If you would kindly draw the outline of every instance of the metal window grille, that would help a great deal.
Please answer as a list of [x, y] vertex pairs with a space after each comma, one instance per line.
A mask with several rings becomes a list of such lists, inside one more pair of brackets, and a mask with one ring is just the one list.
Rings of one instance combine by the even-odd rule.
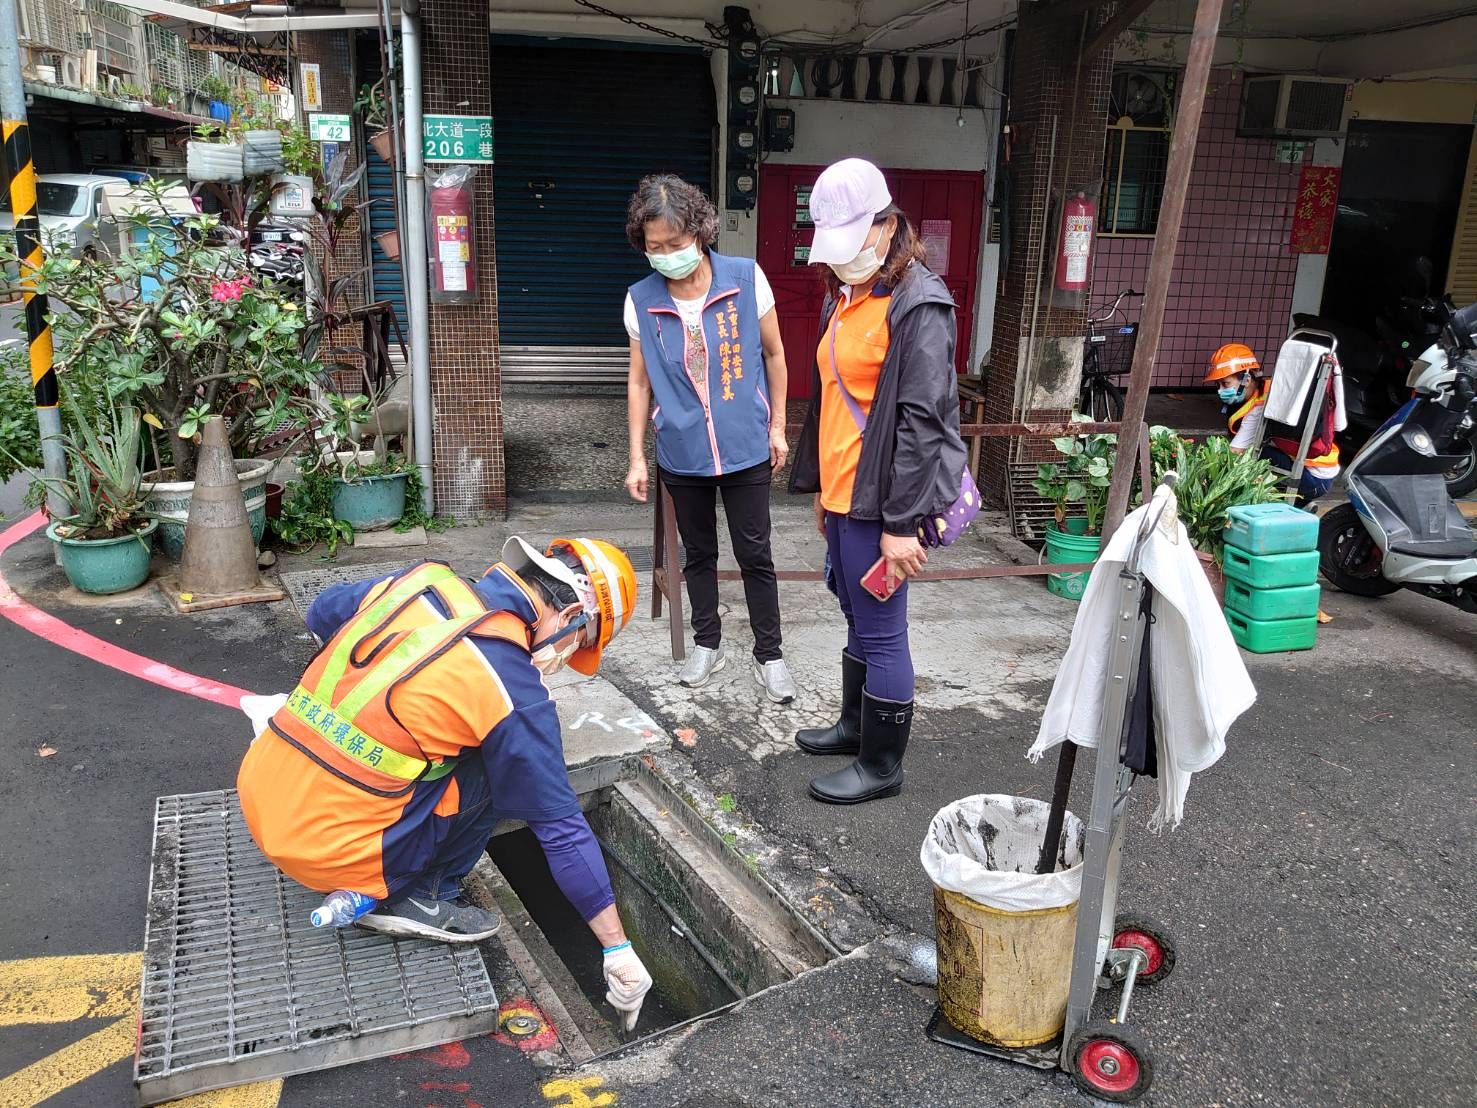
[[149, 63], [151, 84], [160, 84], [175, 90], [184, 91], [188, 89], [187, 72], [191, 52], [179, 35], [151, 23], [143, 23], [145, 52]]
[[143, 60], [140, 56], [141, 37], [138, 32], [141, 20], [136, 13], [118, 4], [100, 0], [86, 0], [86, 11], [91, 30], [92, 46], [97, 49], [99, 65], [105, 69], [132, 76], [144, 72]]
[[1171, 130], [1163, 127], [1138, 127], [1120, 124], [1107, 129], [1103, 193], [1104, 199], [1101, 235], [1151, 235], [1155, 233], [1164, 188]]
[[21, 0], [18, 12], [19, 42], [34, 48], [70, 55], [80, 55], [84, 48], [84, 27], [81, 13], [73, 0]]

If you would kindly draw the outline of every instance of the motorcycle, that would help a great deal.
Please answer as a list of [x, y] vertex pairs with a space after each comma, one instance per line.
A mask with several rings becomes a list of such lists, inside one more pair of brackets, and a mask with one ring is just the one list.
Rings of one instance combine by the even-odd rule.
[[1477, 539], [1451, 497], [1444, 476], [1470, 450], [1477, 409], [1477, 303], [1454, 313], [1447, 310], [1440, 340], [1417, 361], [1408, 380], [1416, 394], [1388, 419], [1346, 468], [1349, 501], [1326, 513], [1320, 523], [1319, 548], [1322, 573], [1339, 590], [1367, 597], [1385, 596], [1406, 588], [1477, 613]]
[[265, 280], [300, 288], [304, 285], [305, 270], [304, 256], [308, 234], [290, 221], [262, 220], [252, 228], [249, 238], [248, 260], [251, 268]]

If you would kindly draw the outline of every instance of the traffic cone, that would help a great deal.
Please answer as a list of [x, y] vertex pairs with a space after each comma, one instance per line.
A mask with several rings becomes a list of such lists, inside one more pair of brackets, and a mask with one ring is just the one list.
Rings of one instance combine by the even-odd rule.
[[160, 580], [160, 588], [180, 613], [258, 602], [284, 599], [282, 589], [261, 583], [257, 566], [257, 553], [237, 473], [221, 417], [212, 417], [204, 426], [179, 571]]

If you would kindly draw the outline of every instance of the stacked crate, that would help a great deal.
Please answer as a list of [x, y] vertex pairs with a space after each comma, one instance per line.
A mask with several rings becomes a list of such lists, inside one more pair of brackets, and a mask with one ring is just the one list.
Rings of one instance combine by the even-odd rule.
[[1314, 515], [1280, 503], [1233, 507], [1224, 537], [1225, 615], [1237, 643], [1254, 654], [1308, 649], [1315, 645], [1320, 594], [1319, 584], [1318, 521]]

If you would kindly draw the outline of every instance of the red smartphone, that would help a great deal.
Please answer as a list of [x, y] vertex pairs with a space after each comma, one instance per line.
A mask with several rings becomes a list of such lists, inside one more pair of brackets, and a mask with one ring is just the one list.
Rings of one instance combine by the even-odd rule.
[[880, 601], [885, 602], [891, 598], [902, 584], [903, 579], [888, 579], [886, 559], [880, 557], [860, 580], [861, 586]]

